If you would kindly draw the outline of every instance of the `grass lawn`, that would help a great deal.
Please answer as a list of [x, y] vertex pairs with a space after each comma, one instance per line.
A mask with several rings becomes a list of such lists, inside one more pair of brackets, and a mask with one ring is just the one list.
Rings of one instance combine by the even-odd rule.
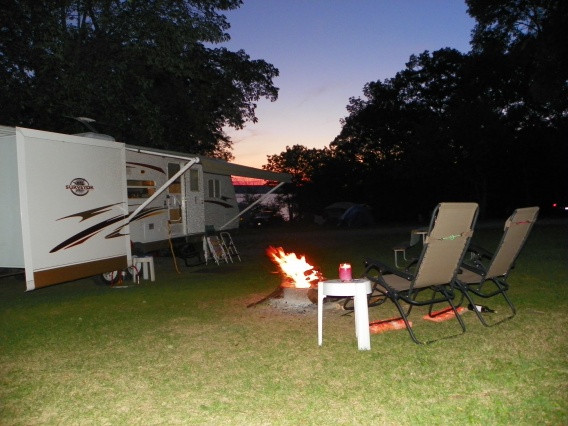
[[[483, 327], [471, 311], [463, 314], [468, 331], [461, 336], [424, 346], [414, 344], [404, 329], [371, 336], [371, 351], [358, 351], [352, 316], [338, 309], [325, 310], [323, 347], [317, 346], [317, 311], [310, 307], [293, 313], [263, 303], [246, 308], [278, 287], [280, 278], [264, 251], [270, 244], [305, 255], [329, 278], [335, 278], [339, 262], [352, 262], [355, 276], [363, 271], [362, 258], [371, 255], [393, 263], [392, 245], [409, 236], [406, 229], [328, 230], [284, 228], [241, 232], [232, 236], [243, 257], [242, 263], [187, 268], [180, 262], [178, 274], [171, 258], [157, 258], [157, 280], [121, 288], [99, 287], [87, 279], [25, 293], [24, 284], [12, 278], [0, 280], [0, 424], [5, 425], [378, 425], [505, 425], [568, 424], [568, 251], [566, 225], [537, 223], [510, 279], [510, 295], [518, 310], [516, 318], [492, 328]], [[458, 328], [456, 320], [432, 324], [421, 319], [425, 311], [415, 309], [411, 317], [419, 337], [449, 334]], [[501, 237], [501, 228], [478, 228], [473, 240], [492, 250]], [[391, 303], [369, 309], [371, 321], [396, 315]], [[483, 303], [504, 314], [505, 303], [491, 300]]]

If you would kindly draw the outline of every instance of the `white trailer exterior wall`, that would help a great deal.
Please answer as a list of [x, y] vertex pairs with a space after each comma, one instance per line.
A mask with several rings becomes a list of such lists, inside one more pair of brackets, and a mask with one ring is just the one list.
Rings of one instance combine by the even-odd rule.
[[147, 251], [167, 246], [169, 239], [181, 238], [182, 242], [199, 241], [207, 226], [225, 230], [238, 227], [238, 207], [231, 176], [242, 176], [289, 183], [290, 176], [194, 155], [125, 145], [118, 142], [89, 137], [67, 135], [22, 128], [0, 127], [0, 268], [25, 268], [27, 290], [127, 268], [131, 263], [131, 242], [138, 243]]
[[17, 152], [17, 147], [15, 137], [15, 129], [3, 127], [0, 130], [0, 259], [2, 259], [2, 266], [9, 268], [24, 268], [24, 261], [22, 232], [19, 203], [19, 190]]
[[[204, 180], [205, 176], [202, 165], [197, 162], [158, 195], [154, 194], [162, 188], [173, 175], [179, 171], [191, 161], [197, 161], [197, 157], [180, 158], [176, 156], [158, 152], [153, 152], [147, 149], [138, 151], [134, 148], [129, 148], [126, 152], [126, 165], [129, 211], [131, 215], [145, 202], [152, 197], [156, 197], [137, 214], [130, 218], [131, 241], [138, 247], [144, 247], [144, 251], [151, 251], [162, 246], [168, 247], [167, 240], [195, 236], [199, 237], [204, 233], [206, 218], [204, 194], [205, 185]], [[221, 176], [228, 191], [234, 191], [232, 183], [229, 177]], [[215, 222], [215, 218], [212, 214], [208, 220]], [[238, 206], [235, 202], [232, 210], [238, 210]]]
[[[0, 137], [0, 154], [3, 178], [9, 179], [0, 188], [0, 199], [3, 206], [0, 227], [0, 266], [25, 267], [26, 287], [29, 290], [93, 275], [101, 272], [126, 268], [130, 262], [130, 241], [123, 236], [128, 234], [127, 217], [127, 195], [124, 183], [126, 181], [124, 144], [21, 128], [15, 128], [14, 134]], [[9, 204], [10, 208], [5, 208], [5, 199]]]
[[[147, 252], [160, 248], [168, 247], [167, 240], [183, 238], [188, 242], [199, 242], [208, 226], [218, 230], [230, 231], [239, 227], [239, 208], [231, 176], [241, 176], [289, 183], [291, 176], [286, 174], [276, 173], [201, 156], [138, 146], [126, 145], [127, 184], [128, 185], [131, 238], [137, 250]], [[191, 161], [197, 161], [163, 192], [154, 194], [166, 185], [168, 179], [178, 170], [182, 170]], [[148, 204], [135, 215], [131, 214], [146, 203]], [[138, 199], [136, 193], [142, 194]]]

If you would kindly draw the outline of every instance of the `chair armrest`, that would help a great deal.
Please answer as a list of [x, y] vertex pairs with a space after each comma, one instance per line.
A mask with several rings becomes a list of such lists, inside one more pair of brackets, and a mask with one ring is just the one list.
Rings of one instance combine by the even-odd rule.
[[467, 250], [469, 252], [475, 253], [474, 254], [479, 258], [481, 258], [492, 259], [494, 254], [485, 249], [475, 244], [471, 243], [470, 244]]
[[409, 249], [411, 246], [410, 242], [408, 241], [403, 241], [405, 242], [401, 242], [392, 247], [392, 250], [395, 251], [401, 251]]
[[364, 275], [366, 276], [371, 270], [375, 270], [381, 274], [393, 274], [399, 276], [408, 280], [413, 280], [413, 275], [409, 273], [401, 271], [386, 264], [378, 260], [370, 258], [366, 258], [364, 262], [365, 267], [365, 271]]

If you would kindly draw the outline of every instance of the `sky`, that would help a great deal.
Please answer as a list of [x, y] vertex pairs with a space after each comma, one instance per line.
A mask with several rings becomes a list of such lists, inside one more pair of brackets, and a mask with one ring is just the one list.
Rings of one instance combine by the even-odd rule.
[[267, 164], [267, 156], [281, 154], [287, 146], [302, 145], [308, 148], [322, 148], [329, 145], [341, 131], [340, 119], [348, 115], [346, 108], [351, 97], [362, 97], [363, 86], [369, 82], [391, 78], [404, 68], [412, 54], [419, 54], [427, 50], [431, 52], [447, 47], [454, 48], [465, 53], [470, 51], [469, 43], [475, 22], [467, 13], [467, 8], [464, 0], [246, 0], [239, 9], [223, 13], [232, 27], [227, 31], [232, 40], [221, 45], [233, 51], [243, 49], [252, 59], [262, 59], [279, 69], [280, 75], [272, 81], [279, 90], [278, 100], [274, 102], [263, 99], [258, 102], [256, 113], [258, 123], [247, 123], [244, 130], [224, 129], [234, 142], [235, 163], [256, 167]]

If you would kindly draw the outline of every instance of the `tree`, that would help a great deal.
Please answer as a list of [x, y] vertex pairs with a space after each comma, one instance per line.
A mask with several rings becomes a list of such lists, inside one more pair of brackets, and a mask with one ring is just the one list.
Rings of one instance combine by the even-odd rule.
[[568, 104], [568, 33], [566, 29], [568, 25], [568, 3], [563, 0], [466, 0], [468, 12], [477, 22], [473, 31], [472, 44], [474, 53], [503, 53], [529, 76], [528, 85], [531, 97], [536, 101], [543, 103], [552, 102], [556, 111], [566, 111]]
[[[363, 98], [351, 98], [347, 107], [350, 116], [343, 119], [341, 132], [329, 146], [332, 157], [350, 166], [341, 175], [350, 186], [350, 195], [359, 197], [390, 218], [401, 218], [406, 212], [423, 213], [441, 200], [474, 200], [480, 203], [482, 214], [503, 216], [519, 205], [546, 204], [554, 198], [565, 198], [568, 191], [564, 173], [568, 144], [568, 31], [568, 3], [560, 0], [468, 0], [469, 12], [477, 21], [472, 40], [473, 51], [465, 55], [448, 48], [412, 56], [404, 69], [393, 78], [365, 84]], [[333, 172], [324, 167], [317, 170], [318, 176], [333, 176]], [[340, 191], [345, 185], [336, 184]]]
[[326, 188], [334, 185], [330, 182], [322, 185], [319, 176], [319, 170], [330, 170], [325, 164], [330, 157], [329, 149], [310, 149], [301, 145], [295, 145], [291, 147], [287, 146], [285, 151], [277, 155], [267, 156], [268, 163], [263, 166], [264, 169], [281, 173], [288, 173], [292, 175], [292, 183], [284, 187], [282, 192], [287, 195], [282, 196], [283, 200], [288, 206], [291, 218], [296, 219], [302, 219], [308, 214], [320, 210], [326, 201]]
[[0, 87], [5, 99], [12, 100], [2, 105], [0, 115], [2, 124], [19, 125], [64, 132], [77, 132], [76, 124], [68, 116], [87, 116], [107, 125], [103, 130], [119, 140], [136, 144], [210, 155], [227, 159], [232, 158], [230, 151], [232, 144], [222, 127], [242, 128], [247, 121], [256, 122], [256, 102], [263, 97], [274, 101], [279, 93], [272, 80], [279, 74], [275, 67], [261, 60], [252, 60], [243, 50], [235, 52], [210, 46], [230, 39], [226, 32], [230, 26], [225, 16], [217, 12], [239, 8], [242, 0], [157, 0], [147, 1], [125, 0], [50, 0], [39, 2], [32, 0], [10, 0], [3, 9], [0, 38]]
[[[416, 218], [417, 212], [428, 213], [443, 193], [453, 197], [459, 184], [455, 176], [456, 160], [460, 156], [459, 145], [451, 138], [447, 118], [455, 91], [461, 77], [461, 70], [466, 57], [454, 49], [443, 49], [432, 53], [424, 52], [419, 55], [412, 55], [405, 69], [391, 79], [369, 83], [364, 88], [365, 99], [351, 99], [348, 108], [350, 115], [342, 121], [343, 126], [340, 134], [331, 145], [335, 156], [352, 163], [354, 187], [360, 189], [361, 197], [366, 196], [366, 202], [387, 217], [402, 217], [406, 214]], [[405, 197], [400, 195], [409, 193], [413, 195]]]
[[477, 23], [474, 29], [472, 41], [474, 56], [508, 77], [500, 79], [499, 85], [493, 85], [493, 93], [500, 93], [505, 101], [500, 107], [509, 130], [507, 157], [510, 165], [509, 175], [521, 175], [518, 183], [513, 187], [517, 192], [516, 197], [527, 203], [547, 204], [558, 197], [565, 198], [568, 193], [568, 183], [564, 177], [565, 161], [568, 156], [568, 45], [568, 3], [562, 0], [467, 0], [469, 14], [476, 19]]

